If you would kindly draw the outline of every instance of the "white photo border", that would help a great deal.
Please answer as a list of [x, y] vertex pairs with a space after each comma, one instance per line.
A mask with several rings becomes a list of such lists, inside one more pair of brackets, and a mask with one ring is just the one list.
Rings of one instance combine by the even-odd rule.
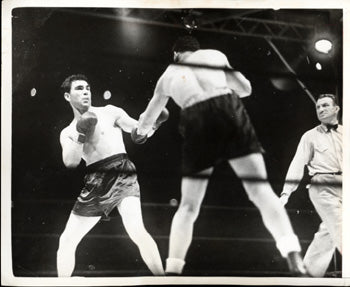
[[350, 161], [349, 142], [350, 137], [349, 118], [349, 96], [350, 88], [349, 73], [350, 61], [349, 57], [350, 27], [349, 12], [350, 2], [343, 0], [294, 1], [286, 0], [281, 1], [241, 0], [217, 0], [213, 1], [183, 0], [174, 1], [170, 0], [154, 1], [124, 0], [58, 0], [54, 1], [34, 0], [3, 0], [2, 5], [2, 42], [1, 111], [1, 233], [1, 283], [5, 286], [116, 286], [183, 284], [216, 285], [289, 285], [350, 286], [350, 224], [343, 224], [343, 259], [342, 278], [261, 278], [239, 277], [144, 277], [102, 278], [44, 278], [14, 277], [12, 269], [11, 237], [11, 160], [12, 144], [11, 140], [12, 132], [11, 114], [12, 108], [12, 28], [11, 17], [12, 9], [23, 7], [79, 7], [154, 8], [275, 8], [306, 8], [343, 9], [343, 27], [344, 31], [343, 58], [343, 117], [344, 133], [343, 137], [344, 155], [343, 200], [343, 219], [350, 218], [350, 189], [349, 178], [350, 170], [349, 165]]

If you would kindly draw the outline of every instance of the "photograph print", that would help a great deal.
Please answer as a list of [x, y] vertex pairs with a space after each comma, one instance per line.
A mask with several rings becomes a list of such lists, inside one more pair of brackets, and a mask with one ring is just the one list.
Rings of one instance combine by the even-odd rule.
[[156, 278], [201, 277], [241, 277], [326, 278], [332, 281], [342, 278], [343, 71], [343, 9], [199, 8], [24, 7], [11, 9], [11, 104], [11, 185], [8, 194], [10, 209], [11, 268], [14, 277], [152, 277]]

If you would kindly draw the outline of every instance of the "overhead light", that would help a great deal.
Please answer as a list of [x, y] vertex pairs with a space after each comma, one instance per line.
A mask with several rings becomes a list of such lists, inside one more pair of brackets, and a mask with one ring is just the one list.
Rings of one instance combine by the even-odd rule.
[[34, 88], [32, 88], [30, 92], [30, 94], [33, 98], [37, 93], [37, 90]]
[[128, 8], [116, 8], [118, 9], [114, 9], [115, 14], [118, 16], [126, 17], [130, 15], [129, 14], [132, 12], [132, 9]]
[[319, 63], [315, 63], [317, 64], [315, 65], [317, 70], [322, 70], [322, 65], [318, 62]]
[[272, 84], [277, 90], [284, 91], [288, 91], [296, 89], [297, 87], [296, 81], [293, 80], [293, 79], [286, 77], [272, 77], [270, 80]]
[[324, 54], [328, 54], [332, 49], [333, 45], [331, 41], [327, 39], [320, 39], [315, 42], [315, 49], [319, 52]]
[[109, 100], [111, 97], [111, 92], [108, 90], [106, 90], [103, 95], [103, 97], [105, 100]]
[[177, 206], [178, 204], [178, 203], [177, 199], [174, 198], [169, 201], [170, 206]]

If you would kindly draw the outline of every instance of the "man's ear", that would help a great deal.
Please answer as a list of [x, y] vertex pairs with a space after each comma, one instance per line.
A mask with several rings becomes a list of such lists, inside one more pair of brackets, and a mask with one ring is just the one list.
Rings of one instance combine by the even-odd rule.
[[65, 92], [64, 95], [65, 100], [69, 102], [70, 102], [70, 94], [67, 92]]
[[175, 51], [173, 53], [173, 58], [174, 62], [178, 62], [179, 60], [179, 53]]

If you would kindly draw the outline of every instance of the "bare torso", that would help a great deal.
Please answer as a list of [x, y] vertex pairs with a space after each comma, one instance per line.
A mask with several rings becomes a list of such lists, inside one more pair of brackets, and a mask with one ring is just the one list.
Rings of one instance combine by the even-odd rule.
[[[97, 117], [98, 121], [95, 128], [94, 132], [87, 140], [84, 144], [82, 157], [86, 163], [88, 165], [105, 158], [119, 153], [126, 153], [124, 142], [123, 143], [122, 131], [120, 127], [115, 125], [115, 121], [118, 115], [115, 110], [110, 108], [110, 106], [106, 106], [104, 107], [90, 107], [89, 111], [95, 113]], [[76, 125], [77, 121], [75, 118], [68, 127], [64, 131], [68, 136], [73, 138], [76, 131]]]
[[[185, 108], [198, 102], [206, 100], [213, 97], [226, 94], [230, 92], [224, 71], [219, 69], [215, 69], [196, 67], [190, 67], [175, 65], [170, 65], [167, 70], [166, 70], [160, 83], [160, 90], [163, 94], [168, 95], [182, 108]], [[195, 64], [218, 67], [229, 67], [229, 64], [225, 55], [216, 50], [198, 50], [187, 57], [183, 63]]]
[[[226, 56], [218, 50], [198, 50], [189, 54], [181, 59], [181, 65], [170, 64], [157, 83], [154, 94], [145, 111], [139, 119], [138, 128], [138, 132], [143, 135], [147, 134], [151, 129], [161, 111], [165, 107], [170, 97], [182, 110], [195, 104], [209, 99], [214, 97], [221, 96], [234, 92], [240, 97], [250, 96], [251, 92], [251, 88], [250, 81], [245, 78], [240, 72], [232, 69]], [[208, 68], [200, 66], [210, 66]], [[189, 65], [182, 65], [188, 63]]]

